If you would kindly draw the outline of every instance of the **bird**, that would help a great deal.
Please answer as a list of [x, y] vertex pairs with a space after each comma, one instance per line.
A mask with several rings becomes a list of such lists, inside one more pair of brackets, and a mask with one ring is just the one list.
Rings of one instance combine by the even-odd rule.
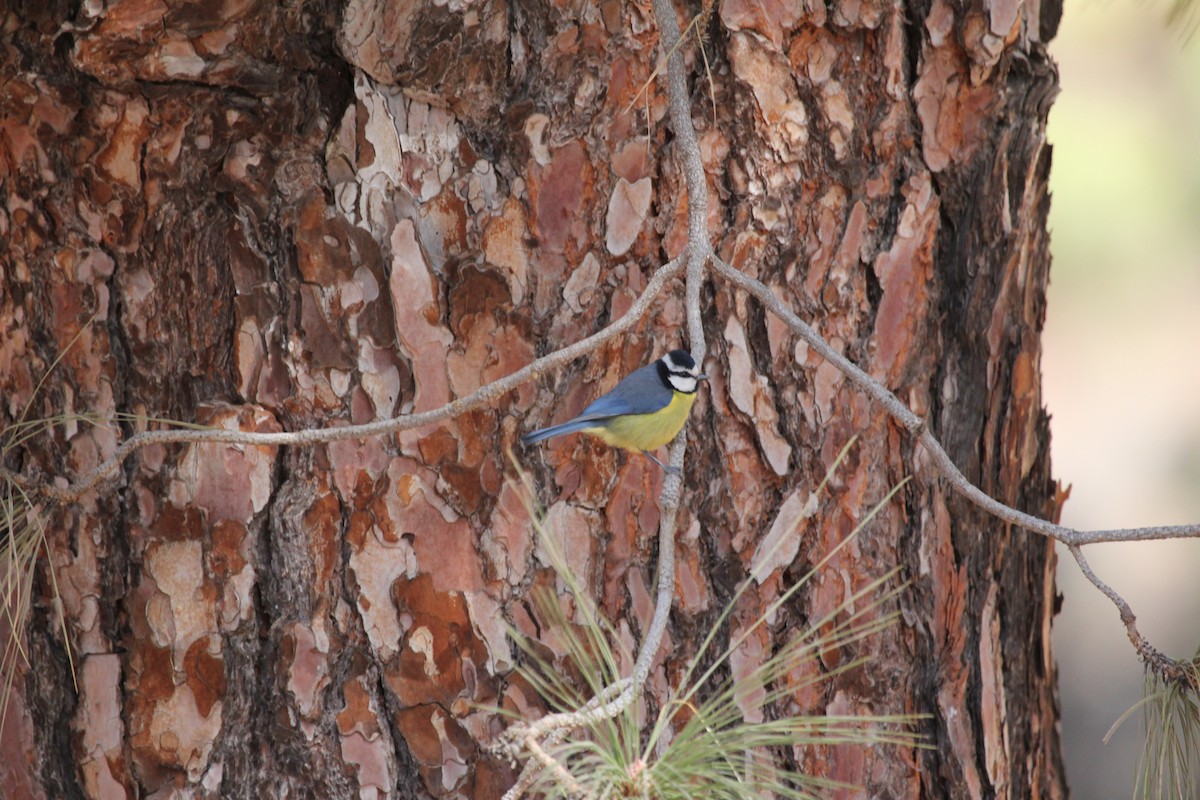
[[580, 415], [566, 422], [527, 433], [521, 437], [522, 444], [529, 445], [557, 436], [574, 432], [583, 432], [599, 438], [608, 444], [632, 451], [640, 451], [669, 473], [677, 473], [677, 469], [664, 465], [652, 452], [673, 440], [685, 423], [695, 400], [700, 381], [707, 380], [688, 351], [677, 348], [625, 377], [612, 390], [593, 401]]

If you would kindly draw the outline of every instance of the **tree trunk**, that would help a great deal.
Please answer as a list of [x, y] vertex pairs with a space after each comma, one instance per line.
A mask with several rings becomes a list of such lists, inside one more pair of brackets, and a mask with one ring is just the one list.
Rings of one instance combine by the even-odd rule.
[[[261, 432], [349, 424], [435, 408], [615, 320], [687, 238], [686, 200], [656, 69], [659, 39], [649, 4], [520, 2], [156, 3], [116, 0], [107, 4], [27, 3], [8, 11], [0, 44], [3, 274], [0, 290], [0, 392], [3, 420], [86, 411], [120, 423], [70, 425], [6, 453], [5, 467], [32, 476], [78, 478], [155, 417]], [[536, 554], [518, 475], [505, 454], [523, 431], [568, 418], [624, 374], [685, 341], [682, 285], [675, 283], [640, 328], [572, 366], [449, 422], [393, 436], [310, 447], [169, 446], [140, 450], [113, 484], [53, 516], [4, 735], [3, 797], [499, 797], [516, 773], [484, 749], [504, 726], [487, 704], [538, 712], [545, 705], [516, 678], [508, 626], [538, 635], [527, 598], [551, 577]], [[723, 0], [712, 17], [684, 42], [710, 193], [709, 232], [718, 253], [768, 284], [837, 347], [925, 416], [966, 475], [995, 497], [1039, 516], [1056, 513], [1038, 371], [1048, 257], [1045, 121], [1057, 78], [1045, 46], [1058, 24], [1059, 2], [765, 4]], [[859, 437], [795, 550], [738, 602], [733, 628], [753, 618], [907, 475], [915, 477], [858, 540], [738, 658], [749, 669], [789, 632], [899, 564], [913, 584], [897, 600], [903, 622], [851, 652], [868, 660], [799, 701], [803, 712], [924, 713], [930, 750], [837, 747], [807, 753], [807, 770], [862, 786], [871, 797], [1064, 797], [1050, 626], [1056, 603], [1050, 542], [1001, 525], [947, 492], [909, 439], [857, 390], [755, 302], [713, 279], [703, 295], [710, 383], [692, 414], [671, 632], [646, 689], [658, 701], [749, 569], [771, 524], [808, 496], [851, 436]], [[517, 453], [598, 604], [631, 643], [640, 639], [652, 606], [660, 470], [579, 436]], [[55, 614], [60, 593], [73, 666]]]

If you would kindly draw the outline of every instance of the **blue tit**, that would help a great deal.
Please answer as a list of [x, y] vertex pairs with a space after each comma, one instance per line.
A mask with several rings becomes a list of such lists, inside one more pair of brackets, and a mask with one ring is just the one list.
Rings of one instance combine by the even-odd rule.
[[656, 458], [651, 452], [671, 442], [683, 427], [695, 400], [700, 381], [708, 379], [699, 370], [691, 355], [685, 350], [676, 349], [654, 362], [637, 370], [620, 381], [613, 390], [592, 402], [581, 414], [568, 422], [537, 430], [521, 436], [522, 443], [528, 445], [556, 436], [579, 431], [598, 437], [609, 444], [629, 450], [642, 452], [666, 470], [673, 471]]

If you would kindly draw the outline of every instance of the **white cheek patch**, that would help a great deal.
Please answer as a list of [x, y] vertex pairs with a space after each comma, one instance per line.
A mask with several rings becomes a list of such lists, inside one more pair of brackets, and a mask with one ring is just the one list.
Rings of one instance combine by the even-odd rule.
[[679, 392], [690, 393], [697, 391], [698, 385], [698, 381], [696, 377], [689, 374], [681, 374], [672, 372], [668, 374], [668, 379], [674, 389]]

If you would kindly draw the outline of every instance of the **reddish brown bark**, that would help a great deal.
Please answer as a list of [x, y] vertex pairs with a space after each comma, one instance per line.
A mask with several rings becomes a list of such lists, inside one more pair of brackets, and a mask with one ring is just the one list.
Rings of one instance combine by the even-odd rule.
[[[0, 292], [0, 415], [123, 412], [260, 431], [334, 425], [435, 408], [617, 318], [686, 236], [686, 206], [660, 88], [639, 96], [660, 55], [648, 4], [406, 3], [208, 4], [117, 0], [106, 7], [32, 4], [9, 11], [0, 48], [3, 280]], [[627, 372], [682, 341], [683, 298], [675, 285], [637, 332], [561, 373], [448, 423], [394, 437], [305, 448], [199, 446], [144, 449], [116, 485], [55, 517], [50, 543], [79, 682], [76, 692], [51, 604], [50, 572], [39, 570], [24, 670], [4, 734], [3, 794], [20, 797], [225, 796], [498, 796], [513, 780], [512, 768], [483, 751], [503, 725], [482, 703], [537, 712], [543, 705], [512, 672], [517, 657], [505, 625], [540, 636], [526, 598], [552, 579], [537, 556], [517, 477], [504, 455], [519, 433], [576, 411]], [[725, 258], [771, 285], [836, 345], [928, 418], [964, 472], [992, 495], [1039, 515], [1055, 512], [1038, 366], [1048, 264], [1045, 117], [1057, 83], [1045, 46], [1057, 23], [1057, 2], [768, 4], [725, 0], [705, 29], [709, 71], [689, 41], [694, 113], [709, 177], [711, 238]], [[845, 655], [868, 661], [779, 712], [925, 713], [932, 750], [835, 748], [803, 754], [805, 768], [892, 797], [1064, 796], [1049, 625], [1054, 610], [1053, 551], [1044, 540], [999, 525], [947, 493], [881, 411], [752, 301], [715, 282], [704, 293], [711, 385], [693, 412], [672, 632], [647, 689], [654, 704], [751, 566], [763, 578], [736, 608], [734, 630], [756, 617], [789, 580], [828, 551], [902, 477], [916, 476], [864, 535], [735, 661], [746, 672], [783, 636], [899, 564], [914, 584], [899, 600], [903, 623]], [[553, 531], [623, 636], [635, 642], [651, 614], [660, 471], [590, 441], [569, 436], [519, 456], [532, 472]], [[5, 466], [32, 475], [78, 477], [141, 424], [63, 429], [13, 454]], [[764, 564], [762, 538], [806, 498], [851, 435], [860, 440], [786, 559]], [[33, 386], [82, 330], [37, 397]]]

